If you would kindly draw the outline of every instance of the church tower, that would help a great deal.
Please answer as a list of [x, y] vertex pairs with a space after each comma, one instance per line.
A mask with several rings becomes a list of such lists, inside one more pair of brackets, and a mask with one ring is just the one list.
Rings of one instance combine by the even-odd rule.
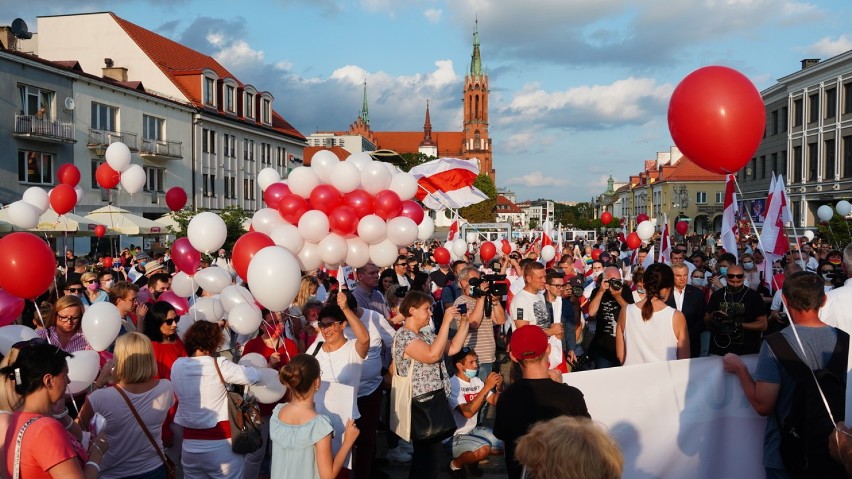
[[492, 181], [496, 181], [492, 158], [492, 144], [488, 130], [488, 79], [487, 72], [483, 72], [478, 34], [478, 19], [475, 26], [472, 56], [469, 73], [465, 77], [463, 95], [463, 104], [464, 114], [462, 155], [464, 159], [478, 159], [481, 173], [489, 176]]

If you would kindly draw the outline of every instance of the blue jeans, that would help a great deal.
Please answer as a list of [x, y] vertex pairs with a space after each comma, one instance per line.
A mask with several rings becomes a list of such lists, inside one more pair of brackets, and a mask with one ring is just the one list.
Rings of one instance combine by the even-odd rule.
[[144, 473], [131, 476], [127, 476], [122, 479], [167, 479], [167, 473], [165, 463], [160, 466], [150, 471]]
[[[492, 372], [493, 368], [493, 362], [489, 362], [487, 363], [483, 363], [479, 365], [477, 376], [484, 383], [488, 375]], [[487, 410], [490, 405], [484, 401], [477, 415], [479, 423], [482, 423], [486, 416]]]
[[617, 367], [621, 365], [616, 361], [612, 361], [608, 359], [598, 355], [593, 354], [592, 358], [595, 364], [595, 369], [602, 369], [606, 368]]
[[482, 426], [478, 426], [467, 433], [454, 435], [451, 440], [452, 458], [456, 458], [464, 453], [475, 451], [484, 446], [498, 449], [502, 448], [502, 442], [494, 436], [492, 431], [488, 428]]

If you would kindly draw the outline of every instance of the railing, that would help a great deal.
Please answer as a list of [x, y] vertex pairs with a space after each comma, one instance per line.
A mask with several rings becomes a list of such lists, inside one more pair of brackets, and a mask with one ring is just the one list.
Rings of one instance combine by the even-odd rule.
[[143, 138], [140, 153], [147, 155], [152, 155], [164, 157], [182, 158], [181, 149], [182, 151], [182, 146], [181, 142], [166, 140], [147, 139]]
[[74, 141], [74, 127], [72, 122], [64, 122], [45, 118], [41, 118], [36, 115], [15, 115], [15, 128], [14, 133], [20, 135], [29, 135], [57, 139], [64, 141]]
[[94, 129], [90, 129], [88, 137], [88, 146], [92, 147], [100, 145], [108, 145], [117, 142], [123, 142], [132, 151], [138, 151], [137, 140], [138, 135], [134, 133], [114, 131], [110, 131]]

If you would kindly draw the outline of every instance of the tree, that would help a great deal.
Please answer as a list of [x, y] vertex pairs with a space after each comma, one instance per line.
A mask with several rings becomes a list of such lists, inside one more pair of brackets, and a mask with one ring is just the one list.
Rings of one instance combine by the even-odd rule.
[[401, 170], [407, 172], [412, 168], [419, 165], [436, 158], [417, 152], [419, 153], [403, 153], [399, 155], [403, 158], [403, 163], [398, 165]]
[[[227, 230], [227, 235], [226, 240], [222, 247], [227, 251], [231, 251], [235, 242], [240, 236], [246, 232], [242, 224], [251, 216], [244, 209], [238, 206], [229, 206], [216, 212], [224, 220]], [[201, 209], [194, 211], [186, 208], [171, 214], [178, 226], [169, 228], [178, 237], [185, 237], [187, 233], [188, 224], [196, 214], [207, 210]]]
[[488, 196], [488, 199], [467, 207], [460, 209], [459, 214], [466, 220], [471, 223], [483, 223], [494, 222], [496, 219], [496, 203], [497, 193], [496, 188], [491, 178], [483, 174], [479, 174], [474, 182], [474, 186]]
[[[836, 249], [842, 251], [846, 245], [850, 243], [850, 229], [849, 224], [845, 218], [838, 214], [834, 214], [828, 223], [820, 222], [818, 229], [818, 233], [821, 238], [832, 246], [832, 249]], [[801, 230], [798, 231], [802, 234]]]

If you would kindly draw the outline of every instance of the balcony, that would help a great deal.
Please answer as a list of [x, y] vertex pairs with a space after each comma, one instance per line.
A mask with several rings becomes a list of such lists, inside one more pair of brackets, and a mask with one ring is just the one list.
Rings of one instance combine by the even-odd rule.
[[87, 147], [90, 149], [96, 149], [99, 147], [107, 147], [111, 144], [117, 142], [122, 142], [132, 151], [138, 151], [137, 142], [137, 134], [127, 132], [111, 131], [95, 129], [89, 129]]
[[37, 115], [22, 115], [16, 114], [13, 137], [24, 138], [53, 143], [76, 143], [74, 136], [74, 127], [72, 122], [63, 122], [46, 118], [42, 118]]
[[159, 160], [177, 160], [182, 159], [182, 146], [181, 142], [166, 140], [159, 140], [143, 138], [140, 152], [140, 156], [144, 158]]

